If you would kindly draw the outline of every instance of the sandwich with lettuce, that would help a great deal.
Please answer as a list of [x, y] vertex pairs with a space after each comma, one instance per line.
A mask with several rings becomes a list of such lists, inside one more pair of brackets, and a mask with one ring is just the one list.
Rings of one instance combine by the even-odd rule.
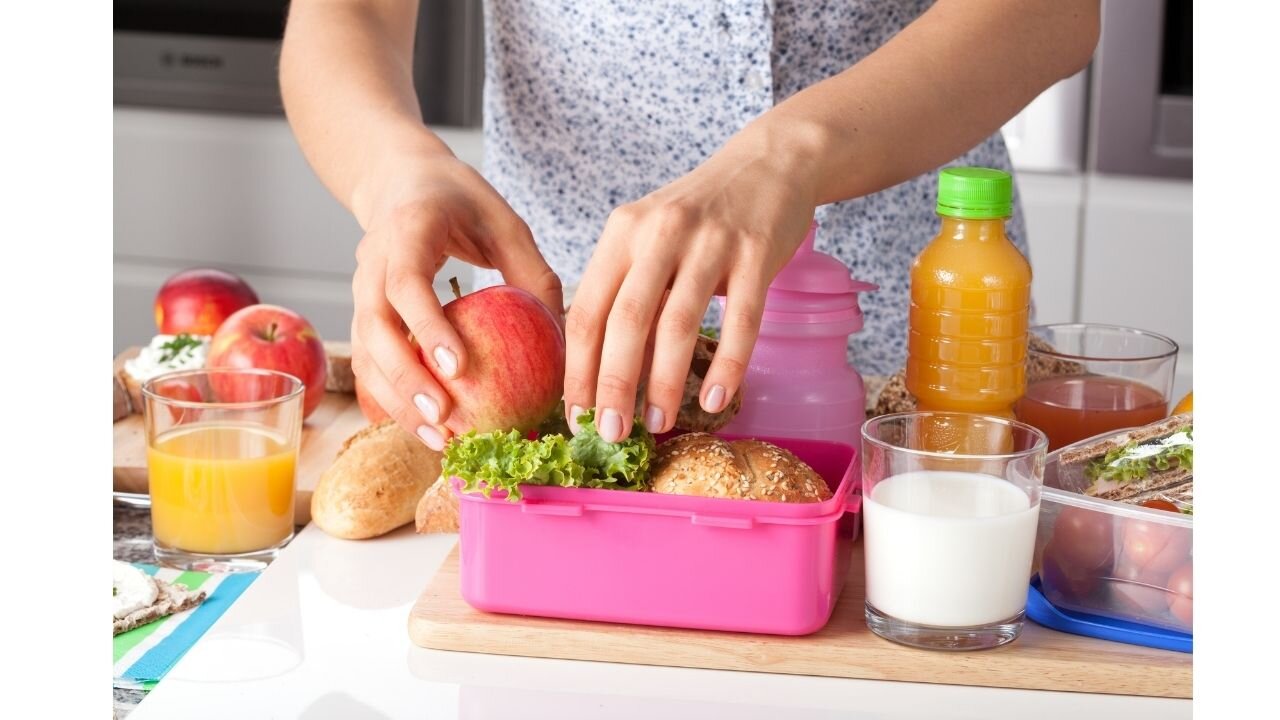
[[1065, 472], [1086, 495], [1133, 504], [1159, 499], [1168, 500], [1185, 512], [1191, 512], [1193, 497], [1193, 428], [1192, 415], [1188, 413], [1173, 416], [1142, 427], [1090, 441], [1084, 441], [1063, 449], [1059, 456], [1059, 478]]

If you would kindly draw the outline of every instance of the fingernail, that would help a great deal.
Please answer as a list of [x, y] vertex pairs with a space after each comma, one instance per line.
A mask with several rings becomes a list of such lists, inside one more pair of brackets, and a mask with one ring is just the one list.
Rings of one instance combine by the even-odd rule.
[[437, 346], [433, 351], [433, 356], [439, 369], [445, 378], [451, 379], [456, 375], [458, 367], [458, 363], [456, 355], [449, 349], [443, 346]]
[[445, 441], [442, 435], [432, 427], [424, 425], [417, 428], [417, 434], [427, 446], [436, 451], [442, 451], [445, 445]]
[[646, 428], [651, 432], [658, 432], [663, 429], [665, 416], [661, 408], [654, 405], [649, 405], [645, 415], [645, 420]]
[[440, 410], [438, 404], [430, 397], [424, 394], [416, 394], [413, 399], [415, 404], [424, 418], [428, 423], [437, 424], [440, 422]]
[[622, 416], [615, 410], [606, 408], [598, 415], [598, 430], [601, 438], [608, 442], [619, 442], [622, 438]]
[[723, 409], [723, 405], [725, 400], [725, 388], [718, 384], [712, 386], [706, 394], [703, 404], [703, 409], [711, 413], [716, 413]]
[[578, 417], [583, 414], [584, 410], [581, 406], [572, 405], [567, 419], [571, 434], [576, 435], [579, 429]]

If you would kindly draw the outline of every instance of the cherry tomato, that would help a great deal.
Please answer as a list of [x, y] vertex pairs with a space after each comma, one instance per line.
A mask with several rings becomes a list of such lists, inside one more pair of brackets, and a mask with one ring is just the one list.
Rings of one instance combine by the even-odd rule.
[[1162, 586], [1136, 581], [1114, 579], [1109, 582], [1112, 606], [1140, 621], [1153, 617], [1164, 617], [1168, 609], [1169, 591]]
[[1040, 570], [1041, 586], [1050, 602], [1056, 605], [1068, 607], [1082, 602], [1095, 592], [1101, 582], [1100, 573], [1097, 569], [1081, 568], [1064, 560], [1064, 553], [1054, 540], [1044, 548]]
[[1122, 526], [1120, 551], [1115, 568], [1118, 577], [1130, 580], [1138, 580], [1157, 585], [1163, 585], [1173, 571], [1190, 557], [1191, 549], [1191, 530], [1160, 522], [1127, 520]]
[[1113, 557], [1114, 534], [1111, 517], [1103, 513], [1074, 507], [1063, 507], [1055, 522], [1051, 542], [1056, 548], [1055, 557], [1062, 565], [1084, 570], [1102, 570], [1108, 567]]
[[1171, 592], [1167, 598], [1170, 612], [1173, 617], [1190, 628], [1192, 624], [1192, 592], [1193, 588], [1192, 575], [1192, 563], [1188, 561], [1173, 572], [1169, 578], [1168, 585]]
[[1161, 499], [1150, 499], [1140, 504], [1144, 507], [1171, 512], [1180, 512], [1178, 507], [1173, 503], [1169, 501]]

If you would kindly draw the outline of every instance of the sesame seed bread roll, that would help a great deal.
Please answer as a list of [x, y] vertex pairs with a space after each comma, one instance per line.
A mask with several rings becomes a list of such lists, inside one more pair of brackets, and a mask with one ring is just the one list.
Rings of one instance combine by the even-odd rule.
[[652, 491], [657, 493], [787, 502], [820, 502], [830, 498], [832, 494], [824, 479], [805, 463], [788, 451], [765, 441], [746, 439], [728, 442], [707, 433], [691, 433], [671, 439], [658, 446], [650, 475]]

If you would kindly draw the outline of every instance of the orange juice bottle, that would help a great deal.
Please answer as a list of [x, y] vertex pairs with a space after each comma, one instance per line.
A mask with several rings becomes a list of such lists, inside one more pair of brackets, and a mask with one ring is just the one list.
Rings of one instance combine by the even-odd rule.
[[916, 258], [912, 267], [906, 383], [921, 410], [968, 412], [1012, 418], [1012, 407], [1025, 390], [1025, 361], [1032, 272], [1025, 256], [1006, 238], [1004, 222], [1012, 213], [1012, 178], [1005, 172], [988, 168], [964, 167], [943, 169], [939, 177], [937, 212], [941, 220], [941, 231]]

